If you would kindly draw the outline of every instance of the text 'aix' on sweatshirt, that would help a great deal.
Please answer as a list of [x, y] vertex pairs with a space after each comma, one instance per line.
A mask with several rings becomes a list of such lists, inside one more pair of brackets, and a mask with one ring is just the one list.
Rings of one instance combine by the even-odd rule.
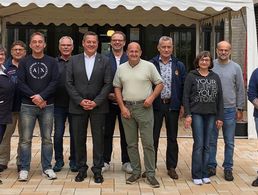
[[34, 95], [39, 94], [43, 99], [47, 101], [47, 104], [54, 104], [54, 94], [58, 81], [58, 68], [56, 60], [48, 55], [44, 55], [44, 57], [39, 59], [34, 58], [31, 54], [20, 61], [18, 72], [18, 86], [21, 91], [22, 95], [22, 103], [34, 105], [30, 97]]

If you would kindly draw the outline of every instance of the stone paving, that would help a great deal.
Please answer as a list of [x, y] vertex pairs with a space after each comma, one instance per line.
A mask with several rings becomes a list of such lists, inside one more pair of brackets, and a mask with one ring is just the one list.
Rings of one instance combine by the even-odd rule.
[[[201, 186], [197, 186], [192, 183], [190, 170], [191, 164], [192, 138], [178, 138], [180, 152], [179, 157], [179, 161], [177, 169], [179, 176], [178, 180], [171, 180], [166, 173], [165, 160], [166, 140], [165, 135], [161, 137], [158, 158], [157, 178], [161, 185], [159, 189], [153, 189], [141, 179], [138, 183], [131, 185], [125, 184], [125, 180], [129, 175], [124, 173], [121, 169], [119, 141], [119, 137], [114, 137], [114, 151], [112, 157], [111, 170], [103, 174], [105, 182], [101, 184], [94, 184], [92, 171], [88, 170], [88, 177], [82, 183], [76, 183], [74, 180], [76, 173], [70, 172], [68, 163], [69, 149], [69, 137], [64, 138], [65, 161], [65, 165], [61, 172], [57, 173], [58, 179], [52, 181], [45, 178], [41, 175], [40, 154], [40, 138], [37, 136], [33, 138], [33, 145], [31, 169], [28, 182], [19, 182], [17, 179], [17, 173], [15, 161], [18, 136], [12, 137], [12, 147], [11, 160], [8, 166], [8, 169], [1, 173], [0, 177], [4, 183], [0, 187], [0, 194], [4, 195], [86, 195], [167, 195], [180, 194], [184, 195], [189, 194], [244, 194], [249, 195], [254, 194], [258, 194], [258, 188], [252, 187], [251, 183], [257, 175], [258, 165], [258, 151], [257, 140], [240, 139], [236, 139], [234, 161], [234, 174], [235, 180], [232, 182], [225, 181], [223, 177], [222, 161], [223, 155], [223, 140], [219, 139], [218, 152], [218, 161], [219, 165], [216, 176], [211, 177], [212, 182]], [[88, 165], [92, 164], [92, 145], [91, 138], [89, 135], [88, 140]], [[141, 153], [142, 156], [142, 147], [140, 147]]]

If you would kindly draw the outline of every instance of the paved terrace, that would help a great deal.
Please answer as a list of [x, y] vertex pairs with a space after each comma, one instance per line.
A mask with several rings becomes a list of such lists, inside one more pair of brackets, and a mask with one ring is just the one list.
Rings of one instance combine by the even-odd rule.
[[[234, 161], [234, 174], [235, 180], [231, 182], [224, 181], [222, 165], [223, 155], [223, 140], [219, 139], [218, 150], [218, 160], [219, 166], [217, 170], [217, 176], [213, 176], [211, 184], [207, 184], [200, 186], [194, 185], [191, 180], [191, 166], [192, 138], [187, 136], [191, 134], [190, 131], [180, 130], [179, 135], [184, 136], [178, 139], [180, 152], [179, 157], [179, 161], [177, 169], [179, 176], [179, 180], [172, 180], [166, 175], [165, 159], [166, 141], [164, 129], [163, 131], [158, 154], [158, 161], [157, 178], [161, 185], [157, 190], [152, 188], [142, 180], [133, 185], [128, 185], [124, 183], [128, 175], [121, 171], [119, 137], [115, 135], [114, 142], [114, 150], [111, 165], [111, 170], [103, 175], [105, 180], [103, 184], [94, 184], [92, 171], [88, 170], [88, 177], [82, 183], [77, 183], [73, 180], [77, 173], [70, 172], [68, 163], [69, 151], [69, 137], [64, 137], [65, 165], [61, 172], [57, 172], [58, 180], [48, 180], [41, 175], [40, 155], [40, 140], [37, 130], [33, 139], [32, 162], [28, 182], [19, 182], [17, 179], [17, 173], [15, 161], [18, 138], [16, 133], [12, 139], [12, 146], [11, 161], [8, 169], [1, 173], [0, 177], [4, 183], [0, 187], [0, 194], [3, 195], [89, 195], [167, 195], [180, 194], [184, 195], [193, 194], [245, 194], [247, 195], [258, 194], [258, 188], [252, 187], [251, 183], [257, 175], [258, 165], [258, 140], [236, 139]], [[92, 160], [92, 145], [91, 138], [89, 135], [88, 140], [88, 165], [91, 166]], [[140, 148], [142, 155], [142, 148]]]

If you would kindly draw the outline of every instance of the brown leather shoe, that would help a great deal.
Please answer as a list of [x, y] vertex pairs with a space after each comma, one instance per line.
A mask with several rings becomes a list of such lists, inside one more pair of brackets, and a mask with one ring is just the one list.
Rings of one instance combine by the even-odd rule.
[[175, 170], [174, 168], [170, 168], [167, 173], [172, 179], [178, 179], [178, 175]]

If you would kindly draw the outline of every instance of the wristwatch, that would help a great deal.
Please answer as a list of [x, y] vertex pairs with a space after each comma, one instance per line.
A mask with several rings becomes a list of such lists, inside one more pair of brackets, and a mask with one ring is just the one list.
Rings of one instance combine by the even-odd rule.
[[243, 109], [238, 108], [237, 110], [240, 112], [243, 112]]

